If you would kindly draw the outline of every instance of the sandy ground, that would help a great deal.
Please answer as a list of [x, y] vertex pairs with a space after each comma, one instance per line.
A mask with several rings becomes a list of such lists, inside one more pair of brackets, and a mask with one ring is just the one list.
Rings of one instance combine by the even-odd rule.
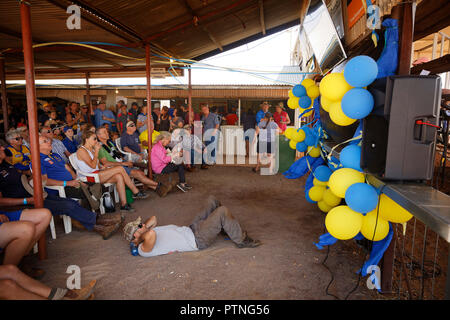
[[[65, 286], [68, 275], [66, 271], [69, 265], [78, 265], [81, 269], [81, 282], [83, 286], [93, 279], [98, 279], [95, 295], [96, 299], [302, 299], [336, 299], [326, 293], [326, 288], [331, 279], [330, 273], [322, 264], [328, 250], [318, 250], [313, 244], [324, 231], [324, 214], [319, 211], [316, 205], [310, 204], [304, 199], [303, 191], [304, 179], [289, 180], [280, 174], [273, 176], [261, 176], [244, 167], [216, 167], [187, 174], [187, 180], [194, 188], [186, 194], [175, 190], [163, 199], [152, 192], [149, 198], [134, 202], [135, 212], [126, 216], [126, 223], [140, 216], [145, 218], [156, 214], [159, 224], [189, 225], [196, 214], [200, 203], [210, 194], [216, 195], [231, 211], [251, 236], [264, 242], [260, 247], [239, 249], [223, 235], [219, 235], [216, 242], [210, 247], [201, 251], [170, 254], [151, 258], [135, 257], [130, 254], [128, 245], [120, 233], [105, 241], [97, 233], [75, 230], [69, 234], [64, 234], [61, 219], [56, 218], [57, 239], [53, 240], [48, 236], [48, 260], [38, 261], [36, 255], [31, 258], [33, 264], [46, 270], [43, 282], [51, 286]], [[340, 241], [332, 247], [326, 263], [334, 274], [334, 281], [328, 291], [342, 299], [356, 286], [358, 278], [356, 271], [361, 267], [365, 252], [352, 241]], [[373, 299], [379, 297], [375, 292], [367, 289], [364, 277], [349, 299]]]

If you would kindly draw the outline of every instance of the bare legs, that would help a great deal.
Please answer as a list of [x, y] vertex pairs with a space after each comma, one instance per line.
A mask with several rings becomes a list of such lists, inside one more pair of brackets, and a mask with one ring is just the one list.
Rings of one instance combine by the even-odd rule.
[[51, 289], [43, 284], [27, 276], [19, 270], [16, 266], [10, 265], [0, 265], [0, 299], [29, 300], [46, 299], [50, 295]]
[[150, 188], [154, 190], [157, 188], [158, 184], [158, 183], [150, 179], [146, 176], [145, 176], [144, 172], [140, 170], [132, 169], [131, 171], [131, 175], [134, 179], [135, 178]]
[[126, 196], [125, 185], [135, 194], [139, 192], [137, 188], [133, 183], [123, 167], [119, 166], [110, 168], [99, 172], [100, 183], [115, 183], [118, 191], [122, 207], [127, 204]]

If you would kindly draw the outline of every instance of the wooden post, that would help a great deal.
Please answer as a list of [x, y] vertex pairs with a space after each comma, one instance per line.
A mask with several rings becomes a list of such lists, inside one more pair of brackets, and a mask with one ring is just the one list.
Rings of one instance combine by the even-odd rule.
[[148, 176], [151, 180], [152, 178], [151, 154], [152, 144], [153, 125], [152, 118], [152, 114], [151, 91], [151, 69], [150, 50], [150, 46], [148, 43], [145, 45], [146, 57], [146, 85], [147, 107], [147, 121], [148, 143]]
[[5, 62], [4, 57], [0, 57], [0, 76], [1, 86], [2, 104], [4, 131], [5, 135], [9, 128], [8, 117], [7, 98], [6, 83], [5, 66]]
[[188, 117], [189, 121], [189, 125], [192, 125], [191, 115], [192, 107], [192, 91], [191, 74], [191, 66], [189, 66], [188, 73], [188, 112], [189, 116]]
[[[403, 3], [392, 8], [392, 18], [398, 19], [399, 37], [398, 75], [409, 75], [411, 67], [411, 53], [414, 29], [413, 22], [413, 16], [412, 3]], [[393, 238], [384, 254], [381, 263], [382, 272], [381, 289], [383, 293], [390, 293], [392, 290], [392, 282], [394, 262], [395, 252], [395, 244], [397, 238], [395, 228]]]
[[90, 75], [88, 71], [85, 75], [86, 79], [86, 97], [88, 109], [88, 113], [89, 117], [88, 118], [88, 122], [91, 123], [92, 107], [90, 93], [89, 75]]
[[[36, 93], [35, 86], [34, 63], [32, 41], [30, 7], [28, 3], [22, 1], [20, 4], [20, 8], [22, 35], [24, 62], [25, 72], [26, 88], [27, 108], [29, 128], [31, 155], [31, 160], [34, 165], [32, 173], [34, 194], [34, 208], [43, 208], [43, 193], [40, 160], [38, 123], [37, 114]], [[38, 245], [39, 255], [39, 259], [42, 260], [47, 258], [46, 242], [45, 233], [39, 240]]]

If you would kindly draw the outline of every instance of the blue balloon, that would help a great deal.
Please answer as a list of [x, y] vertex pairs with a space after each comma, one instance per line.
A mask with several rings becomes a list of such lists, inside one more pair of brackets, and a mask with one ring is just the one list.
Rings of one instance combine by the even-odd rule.
[[369, 184], [363, 183], [356, 183], [349, 186], [345, 194], [345, 201], [348, 206], [353, 210], [360, 213], [367, 213], [373, 210], [377, 207], [378, 201], [378, 195], [375, 188]]
[[310, 107], [312, 102], [311, 98], [307, 96], [302, 96], [301, 98], [300, 96], [299, 102], [299, 106], [304, 109], [306, 109]]
[[361, 149], [362, 148], [357, 145], [347, 145], [340, 153], [340, 163], [346, 168], [351, 168], [362, 172], [362, 168], [360, 167]]
[[306, 152], [307, 150], [308, 145], [303, 141], [301, 142], [297, 142], [296, 146], [296, 150], [299, 152]]
[[313, 133], [312, 131], [310, 132], [309, 132], [306, 136], [304, 141], [307, 146], [314, 146], [316, 141], [316, 137]]
[[316, 168], [314, 172], [314, 175], [317, 180], [324, 182], [328, 181], [332, 173], [332, 171], [329, 167], [325, 165], [321, 165]]
[[378, 72], [378, 66], [375, 60], [368, 56], [361, 55], [353, 58], [346, 64], [344, 71], [344, 76], [347, 83], [354, 87], [361, 88], [369, 85], [376, 79]]
[[370, 114], [374, 106], [374, 99], [372, 95], [368, 90], [360, 88], [355, 88], [350, 90], [346, 93], [342, 99], [341, 104], [343, 113], [348, 117], [354, 119], [361, 119], [365, 117]]
[[307, 96], [307, 92], [305, 87], [304, 86], [300, 84], [293, 87], [292, 92], [294, 96], [299, 97], [299, 98], [303, 96]]

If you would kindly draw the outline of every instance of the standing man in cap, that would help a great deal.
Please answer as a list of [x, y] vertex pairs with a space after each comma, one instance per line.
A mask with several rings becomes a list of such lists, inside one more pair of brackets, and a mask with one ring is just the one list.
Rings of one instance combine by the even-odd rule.
[[269, 110], [270, 104], [267, 102], [263, 102], [261, 105], [261, 110], [258, 111], [256, 115], [256, 125], [258, 126], [261, 121], [264, 117], [265, 115]]
[[122, 135], [126, 130], [126, 125], [128, 121], [132, 121], [132, 116], [134, 115], [128, 111], [127, 110], [127, 106], [122, 99], [117, 104], [118, 108], [117, 121], [117, 128], [120, 135]]

